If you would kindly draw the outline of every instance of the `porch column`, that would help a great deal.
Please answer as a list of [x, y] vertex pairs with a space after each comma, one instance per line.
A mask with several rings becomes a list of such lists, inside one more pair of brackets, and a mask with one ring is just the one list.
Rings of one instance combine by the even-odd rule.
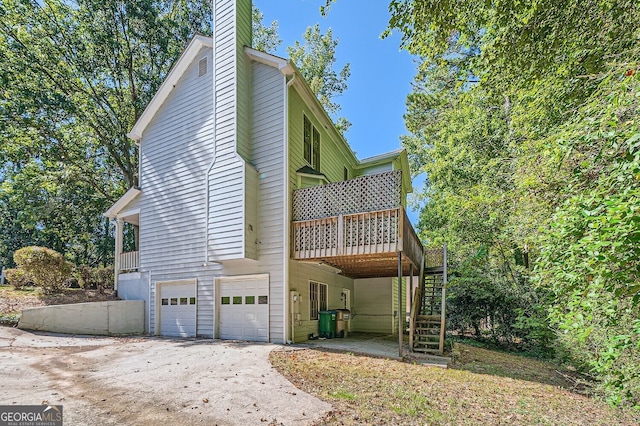
[[118, 291], [118, 282], [120, 269], [121, 265], [120, 264], [121, 254], [123, 250], [123, 236], [124, 222], [122, 218], [118, 218], [115, 223], [116, 224], [115, 235], [115, 247], [114, 270], [114, 291]]
[[403, 356], [403, 333], [404, 317], [404, 313], [401, 312], [402, 308], [402, 286], [403, 282], [402, 277], [402, 253], [400, 250], [398, 253], [398, 310], [397, 308], [398, 316], [398, 333], [399, 353], [399, 357], [402, 358]]

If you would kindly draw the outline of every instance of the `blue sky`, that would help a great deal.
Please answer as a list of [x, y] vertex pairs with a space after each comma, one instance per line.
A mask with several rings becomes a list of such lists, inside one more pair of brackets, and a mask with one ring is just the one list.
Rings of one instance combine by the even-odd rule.
[[[403, 118], [406, 97], [411, 89], [411, 83], [416, 71], [412, 56], [408, 52], [400, 50], [400, 35], [396, 33], [383, 40], [379, 36], [387, 27], [389, 16], [387, 0], [339, 0], [332, 5], [327, 17], [320, 16], [319, 7], [324, 4], [324, 0], [253, 0], [264, 15], [263, 24], [268, 25], [275, 19], [279, 25], [279, 35], [283, 42], [276, 54], [283, 57], [288, 57], [285, 47], [293, 45], [296, 40], [302, 42], [302, 36], [307, 27], [318, 23], [323, 33], [330, 27], [333, 32], [333, 38], [339, 40], [336, 53], [336, 68], [341, 69], [347, 61], [351, 67], [351, 75], [347, 83], [349, 88], [343, 95], [335, 99], [342, 107], [340, 114], [353, 124], [345, 136], [357, 157], [361, 159], [401, 148], [399, 136], [407, 133]], [[419, 190], [420, 183], [414, 182], [414, 190]], [[416, 213], [410, 213], [411, 219], [415, 222]]]

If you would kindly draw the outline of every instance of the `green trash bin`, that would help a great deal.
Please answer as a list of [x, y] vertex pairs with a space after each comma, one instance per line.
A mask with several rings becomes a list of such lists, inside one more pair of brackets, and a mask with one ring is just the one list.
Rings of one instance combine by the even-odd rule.
[[336, 323], [336, 318], [337, 314], [335, 310], [329, 310], [325, 311], [319, 311], [319, 337], [324, 338], [328, 338], [330, 339], [335, 337]]

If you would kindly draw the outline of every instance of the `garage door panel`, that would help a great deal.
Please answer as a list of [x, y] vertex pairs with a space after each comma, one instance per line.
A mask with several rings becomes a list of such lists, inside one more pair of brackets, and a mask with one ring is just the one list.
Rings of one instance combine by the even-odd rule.
[[196, 285], [195, 280], [184, 283], [158, 283], [158, 289], [160, 302], [159, 317], [159, 334], [164, 336], [185, 337], [196, 337], [196, 316], [197, 312]]
[[219, 308], [219, 332], [220, 338], [225, 339], [263, 341], [268, 341], [269, 317], [269, 307], [267, 301], [269, 283], [267, 275], [259, 277], [251, 277], [227, 279], [222, 279], [219, 286], [220, 294], [218, 298]]

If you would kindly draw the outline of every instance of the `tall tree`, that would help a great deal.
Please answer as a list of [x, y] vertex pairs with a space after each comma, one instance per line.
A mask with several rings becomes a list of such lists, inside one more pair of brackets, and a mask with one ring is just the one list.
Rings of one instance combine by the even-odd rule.
[[[471, 294], [481, 304], [486, 294], [467, 292], [475, 285], [490, 286], [508, 279], [511, 293], [523, 301], [513, 304], [513, 327], [538, 340], [548, 321], [563, 332], [557, 335], [570, 354], [601, 381], [604, 390], [615, 401], [639, 402], [640, 392], [637, 354], [640, 329], [634, 319], [640, 314], [637, 246], [630, 208], [637, 200], [638, 180], [630, 177], [637, 170], [636, 133], [633, 97], [637, 96], [638, 38], [634, 36], [640, 23], [640, 8], [635, 1], [564, 0], [558, 1], [478, 3], [470, 1], [392, 0], [390, 28], [403, 32], [403, 45], [422, 59], [414, 92], [408, 99], [407, 125], [412, 134], [404, 140], [415, 167], [428, 172], [427, 203], [420, 220], [423, 233], [433, 239], [448, 239], [457, 251], [461, 274], [458, 303]], [[597, 322], [597, 329], [588, 325], [588, 318]]]
[[[126, 135], [187, 43], [195, 33], [210, 33], [211, 11], [209, 2], [155, 0], [127, 1], [6, 0], [0, 4], [0, 156], [3, 161], [0, 176], [2, 183], [1, 202], [18, 206], [23, 214], [4, 219], [23, 231], [24, 238], [2, 243], [8, 253], [45, 234], [54, 239], [47, 244], [62, 252], [77, 251], [82, 245], [79, 235], [103, 236], [104, 225], [100, 213], [129, 187], [137, 185], [137, 157], [135, 145]], [[73, 203], [63, 201], [73, 194], [78, 195]], [[78, 210], [66, 216], [66, 210]], [[85, 217], [77, 217], [80, 210]]]
[[345, 64], [339, 71], [334, 70], [336, 59], [335, 55], [339, 40], [333, 38], [333, 31], [329, 28], [326, 33], [322, 35], [319, 24], [307, 28], [303, 35], [304, 43], [296, 41], [294, 45], [287, 48], [287, 52], [325, 109], [333, 118], [338, 129], [343, 133], [347, 131], [351, 124], [345, 117], [335, 117], [341, 109], [340, 105], [332, 99], [341, 95], [347, 88], [347, 80], [350, 75], [350, 63]]
[[263, 22], [264, 16], [262, 12], [254, 5], [252, 9], [252, 34], [253, 36], [252, 47], [263, 52], [272, 53], [281, 45], [282, 41], [279, 37], [278, 30], [279, 28], [278, 21], [272, 21], [270, 25], [266, 26]]

